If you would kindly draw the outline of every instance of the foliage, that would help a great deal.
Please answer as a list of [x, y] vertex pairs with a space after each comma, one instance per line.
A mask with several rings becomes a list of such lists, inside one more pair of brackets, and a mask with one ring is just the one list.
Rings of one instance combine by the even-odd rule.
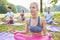
[[12, 7], [13, 10], [11, 10], [15, 13], [17, 13], [17, 9], [16, 9], [15, 5], [8, 3], [7, 0], [0, 0], [0, 13], [6, 13], [7, 12], [7, 8], [8, 6]]

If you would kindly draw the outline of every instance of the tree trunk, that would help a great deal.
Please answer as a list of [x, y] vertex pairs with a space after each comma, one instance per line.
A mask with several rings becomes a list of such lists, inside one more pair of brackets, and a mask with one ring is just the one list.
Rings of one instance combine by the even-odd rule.
[[41, 14], [43, 11], [42, 4], [42, 0], [40, 0], [40, 10]]

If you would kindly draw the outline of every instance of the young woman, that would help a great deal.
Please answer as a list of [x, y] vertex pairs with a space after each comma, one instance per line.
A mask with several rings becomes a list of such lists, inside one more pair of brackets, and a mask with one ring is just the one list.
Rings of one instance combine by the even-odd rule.
[[[14, 33], [15, 40], [52, 40], [50, 36], [52, 35], [48, 36], [47, 37], [47, 33], [45, 20], [41, 19], [38, 15], [38, 4], [35, 2], [34, 2], [30, 4], [30, 9], [31, 17], [27, 20], [26, 21], [26, 31], [24, 32], [16, 32], [15, 30], [11, 30], [12, 33]], [[26, 36], [25, 34], [29, 33], [30, 32], [31, 32], [31, 36]]]
[[[21, 13], [18, 17], [18, 19], [24, 21], [25, 19], [24, 14], [24, 10], [22, 9]], [[20, 19], [20, 17], [21, 17], [21, 18]]]

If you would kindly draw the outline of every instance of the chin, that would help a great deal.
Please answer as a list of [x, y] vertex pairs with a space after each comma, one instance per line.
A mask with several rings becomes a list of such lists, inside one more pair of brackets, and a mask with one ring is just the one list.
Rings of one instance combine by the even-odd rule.
[[33, 16], [37, 14], [32, 14], [32, 16]]
[[34, 15], [36, 14], [32, 13], [30, 14]]

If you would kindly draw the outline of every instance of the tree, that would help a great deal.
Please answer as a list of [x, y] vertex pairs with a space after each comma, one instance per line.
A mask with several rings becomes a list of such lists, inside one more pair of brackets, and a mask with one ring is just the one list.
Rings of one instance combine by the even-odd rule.
[[12, 7], [12, 10], [15, 14], [17, 11], [17, 10], [15, 6], [15, 5], [8, 3], [7, 0], [0, 0], [0, 13], [6, 13], [7, 12], [7, 8], [8, 6]]
[[23, 8], [24, 10], [24, 11], [28, 13], [30, 11], [28, 9], [23, 6], [19, 5], [16, 6], [16, 7], [18, 11], [19, 14]]
[[[52, 0], [50, 3], [54, 6], [52, 7], [56, 7], [56, 2], [57, 4], [58, 0]], [[42, 1], [44, 0], [40, 0], [40, 12], [43, 12], [43, 8], [42, 3], [43, 5]], [[52, 4], [53, 3], [55, 4]]]
[[53, 0], [49, 3], [51, 3], [55, 2], [55, 4], [59, 1], [57, 0]]
[[6, 11], [7, 0], [0, 0], [0, 13], [6, 13], [7, 9]]
[[42, 4], [42, 0], [40, 0], [40, 10], [41, 14], [43, 11]]
[[8, 7], [9, 5], [11, 7], [13, 12], [16, 13], [18, 12], [16, 6], [10, 3], [8, 3]]
[[56, 2], [57, 4], [58, 0], [53, 0], [49, 3], [53, 5], [53, 7], [56, 7]]
[[53, 6], [54, 10], [55, 12], [56, 4], [57, 2], [58, 4], [58, 0], [53, 0], [49, 3], [53, 5], [52, 8]]
[[0, 5], [6, 5], [7, 4], [7, 0], [0, 0]]

